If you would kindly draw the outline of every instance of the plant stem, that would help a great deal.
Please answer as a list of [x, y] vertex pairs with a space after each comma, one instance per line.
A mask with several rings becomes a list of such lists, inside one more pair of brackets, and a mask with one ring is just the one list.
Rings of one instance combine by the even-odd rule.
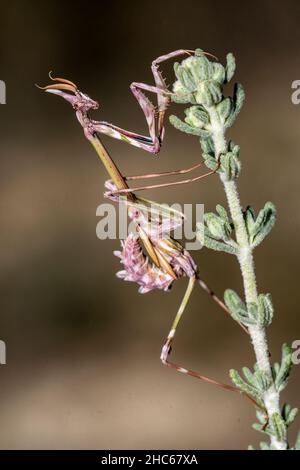
[[[235, 228], [236, 236], [236, 240], [239, 247], [239, 251], [237, 256], [240, 266], [243, 281], [246, 304], [248, 308], [252, 303], [257, 304], [258, 300], [255, 271], [252, 249], [249, 243], [246, 226], [240, 201], [237, 186], [235, 180], [226, 180], [221, 172], [220, 177], [223, 184], [232, 220]], [[259, 369], [265, 372], [272, 377], [270, 360], [265, 327], [255, 325], [249, 326], [248, 330], [251, 338], [257, 362]], [[225, 130], [214, 107], [211, 107], [206, 110], [209, 112], [211, 125], [211, 135], [214, 143], [216, 160], [218, 161], [221, 155], [227, 152], [227, 144], [225, 138]], [[269, 420], [274, 413], [281, 413], [279, 399], [279, 394], [272, 378], [272, 384], [264, 394], [264, 402]], [[287, 440], [280, 441], [272, 435], [271, 440], [271, 444], [274, 449], [281, 450], [285, 450], [288, 445]]]

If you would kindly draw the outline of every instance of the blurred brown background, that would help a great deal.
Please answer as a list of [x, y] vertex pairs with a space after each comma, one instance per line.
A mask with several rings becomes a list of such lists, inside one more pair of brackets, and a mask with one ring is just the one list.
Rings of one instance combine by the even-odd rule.
[[[250, 443], [255, 444], [264, 437], [251, 430], [255, 410], [242, 398], [163, 368], [159, 360], [160, 349], [185, 287], [185, 281], [179, 282], [169, 294], [156, 292], [140, 296], [135, 285], [119, 281], [114, 275], [120, 266], [111, 252], [119, 246], [118, 241], [101, 241], [96, 238], [96, 208], [103, 200], [103, 184], [107, 176], [82, 134], [70, 107], [60, 99], [45, 95], [34, 87], [34, 83], [46, 84], [48, 70], [76, 81], [81, 88], [102, 104], [97, 116], [131, 130], [146, 132], [144, 117], [129, 89], [131, 80], [153, 83], [150, 68], [151, 60], [174, 49], [201, 47], [223, 59], [229, 50], [235, 54], [238, 66], [236, 77], [246, 88], [247, 102], [230, 135], [242, 148], [243, 171], [239, 183], [243, 203], [259, 210], [267, 199], [275, 203], [279, 212], [278, 223], [270, 236], [256, 252], [259, 291], [272, 292], [277, 316], [268, 332], [273, 359], [279, 359], [281, 343], [300, 338], [299, 299], [299, 236], [300, 106], [291, 105], [291, 81], [300, 78], [300, 3], [296, 1], [255, 1], [247, 2], [199, 0], [153, 2], [143, 1], [46, 2], [1, 1], [0, 35], [1, 79], [7, 83], [7, 104], [0, 107], [1, 163], [0, 337], [7, 343], [7, 365], [0, 367], [0, 448], [187, 448], [245, 448]], [[202, 290], [197, 289], [179, 331], [174, 360], [226, 382], [229, 368], [254, 364], [253, 353], [247, 337], [211, 301]], [[122, 143], [105, 138], [105, 142], [123, 171], [127, 174], [174, 169], [194, 164], [201, 158], [197, 139], [180, 133], [168, 126], [164, 146], [158, 158]], [[195, 254], [202, 276], [220, 295], [228, 286], [241, 292], [241, 279], [236, 261], [228, 255], [202, 250]], [[204, 202], [207, 210], [213, 210], [216, 203], [224, 203], [224, 195], [217, 177], [197, 184], [147, 194], [165, 202]], [[294, 370], [284, 399], [299, 407], [300, 365]], [[164, 66], [170, 84], [173, 76], [171, 63]], [[300, 422], [299, 418], [291, 433], [293, 439]]]

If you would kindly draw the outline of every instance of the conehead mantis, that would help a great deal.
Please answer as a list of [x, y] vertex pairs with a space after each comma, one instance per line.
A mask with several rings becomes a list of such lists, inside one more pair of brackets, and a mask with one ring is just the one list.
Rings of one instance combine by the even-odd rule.
[[[119, 277], [129, 281], [139, 283], [141, 293], [157, 288], [168, 291], [174, 280], [184, 276], [189, 277], [188, 287], [161, 352], [161, 360], [163, 364], [178, 371], [243, 395], [257, 406], [261, 407], [251, 396], [235, 387], [216, 381], [196, 372], [182, 367], [168, 360], [177, 327], [181, 319], [196, 281], [226, 313], [230, 314], [226, 306], [214, 293], [200, 277], [197, 267], [191, 256], [178, 241], [175, 240], [166, 233], [178, 223], [183, 223], [183, 216], [171, 214], [171, 224], [166, 221], [166, 216], [159, 221], [151, 218], [149, 226], [149, 216], [146, 202], [134, 193], [139, 190], [168, 186], [178, 184], [184, 184], [201, 179], [216, 172], [219, 166], [205, 174], [192, 179], [176, 182], [130, 188], [127, 181], [133, 180], [187, 173], [199, 167], [201, 163], [187, 169], [154, 174], [124, 177], [99, 138], [100, 133], [119, 139], [149, 152], [156, 154], [160, 150], [164, 135], [164, 117], [171, 95], [159, 70], [159, 64], [163, 61], [181, 54], [193, 52], [185, 50], [178, 50], [157, 58], [152, 64], [155, 86], [146, 85], [141, 83], [133, 82], [131, 88], [143, 111], [149, 128], [149, 137], [130, 132], [103, 121], [96, 121], [90, 118], [89, 111], [98, 109], [98, 103], [80, 91], [74, 83], [66, 79], [49, 77], [57, 83], [41, 88], [48, 92], [61, 96], [72, 105], [85, 136], [93, 146], [106, 169], [111, 179], [106, 185], [108, 190], [104, 195], [117, 202], [121, 202], [121, 194], [125, 193], [127, 197], [123, 198], [128, 206], [129, 217], [136, 223], [137, 236], [130, 234], [122, 244], [122, 251], [114, 253], [121, 259], [124, 269], [118, 273]], [[156, 109], [141, 90], [152, 92], [157, 96], [158, 117], [156, 122]], [[248, 333], [246, 328], [241, 324], [239, 325]]]

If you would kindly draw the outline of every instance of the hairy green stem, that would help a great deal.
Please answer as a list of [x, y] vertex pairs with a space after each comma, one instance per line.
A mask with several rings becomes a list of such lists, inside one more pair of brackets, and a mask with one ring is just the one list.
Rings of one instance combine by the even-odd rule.
[[[223, 184], [232, 220], [235, 228], [236, 238], [239, 248], [237, 257], [240, 265], [243, 281], [246, 302], [248, 307], [253, 303], [257, 305], [258, 299], [255, 271], [252, 249], [249, 243], [246, 226], [244, 219], [236, 182], [233, 180], [226, 180], [221, 172], [220, 177]], [[249, 327], [249, 332], [252, 342], [258, 367], [272, 377], [268, 346], [267, 341], [265, 327], [255, 325]], [[214, 143], [216, 159], [219, 159], [221, 155], [227, 152], [227, 144], [225, 138], [225, 129], [223, 128], [218, 115], [214, 107], [207, 108], [210, 116], [211, 130], [211, 135]], [[264, 403], [269, 419], [275, 413], [281, 414], [279, 399], [279, 394], [273, 380], [272, 384], [264, 394]], [[287, 440], [279, 441], [275, 436], [271, 436], [271, 444], [274, 449], [281, 450], [285, 450], [288, 446]]]

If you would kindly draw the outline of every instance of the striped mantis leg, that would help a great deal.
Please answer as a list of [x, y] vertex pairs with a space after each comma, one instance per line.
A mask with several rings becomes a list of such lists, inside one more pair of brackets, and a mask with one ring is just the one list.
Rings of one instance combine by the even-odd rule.
[[[164, 119], [166, 111], [169, 105], [172, 94], [168, 88], [159, 68], [160, 64], [172, 58], [185, 54], [191, 55], [194, 51], [190, 50], [180, 49], [158, 57], [152, 62], [151, 69], [154, 80], [154, 85], [150, 85], [138, 82], [132, 82], [130, 88], [132, 92], [139, 104], [144, 114], [148, 128], [149, 136], [142, 135], [131, 131], [126, 130], [111, 123], [104, 121], [98, 121], [88, 118], [89, 128], [89, 132], [93, 132], [102, 133], [116, 139], [121, 140], [156, 155], [160, 150], [164, 136]], [[80, 91], [72, 81], [63, 78], [53, 77], [50, 72], [49, 76], [51, 80], [58, 83], [49, 85], [45, 87], [39, 87], [48, 92], [62, 96], [73, 105], [74, 109], [79, 112], [77, 118], [85, 119], [87, 111], [98, 108], [99, 104]], [[145, 91], [156, 94], [157, 103], [155, 107], [144, 93]], [[212, 56], [211, 54], [205, 52], [205, 54]], [[82, 124], [84, 127], [84, 120]]]
[[180, 373], [196, 378], [200, 380], [217, 386], [223, 389], [236, 393], [243, 396], [248, 400], [256, 407], [263, 411], [265, 414], [265, 409], [251, 396], [236, 387], [216, 380], [201, 374], [198, 372], [182, 366], [169, 360], [169, 358], [177, 329], [189, 300], [195, 284], [197, 281], [204, 290], [228, 313], [229, 313], [226, 306], [211, 290], [203, 280], [199, 278], [197, 272], [194, 277], [190, 277], [187, 288], [179, 308], [177, 312], [166, 340], [162, 348], [160, 359], [163, 365], [173, 369]]

